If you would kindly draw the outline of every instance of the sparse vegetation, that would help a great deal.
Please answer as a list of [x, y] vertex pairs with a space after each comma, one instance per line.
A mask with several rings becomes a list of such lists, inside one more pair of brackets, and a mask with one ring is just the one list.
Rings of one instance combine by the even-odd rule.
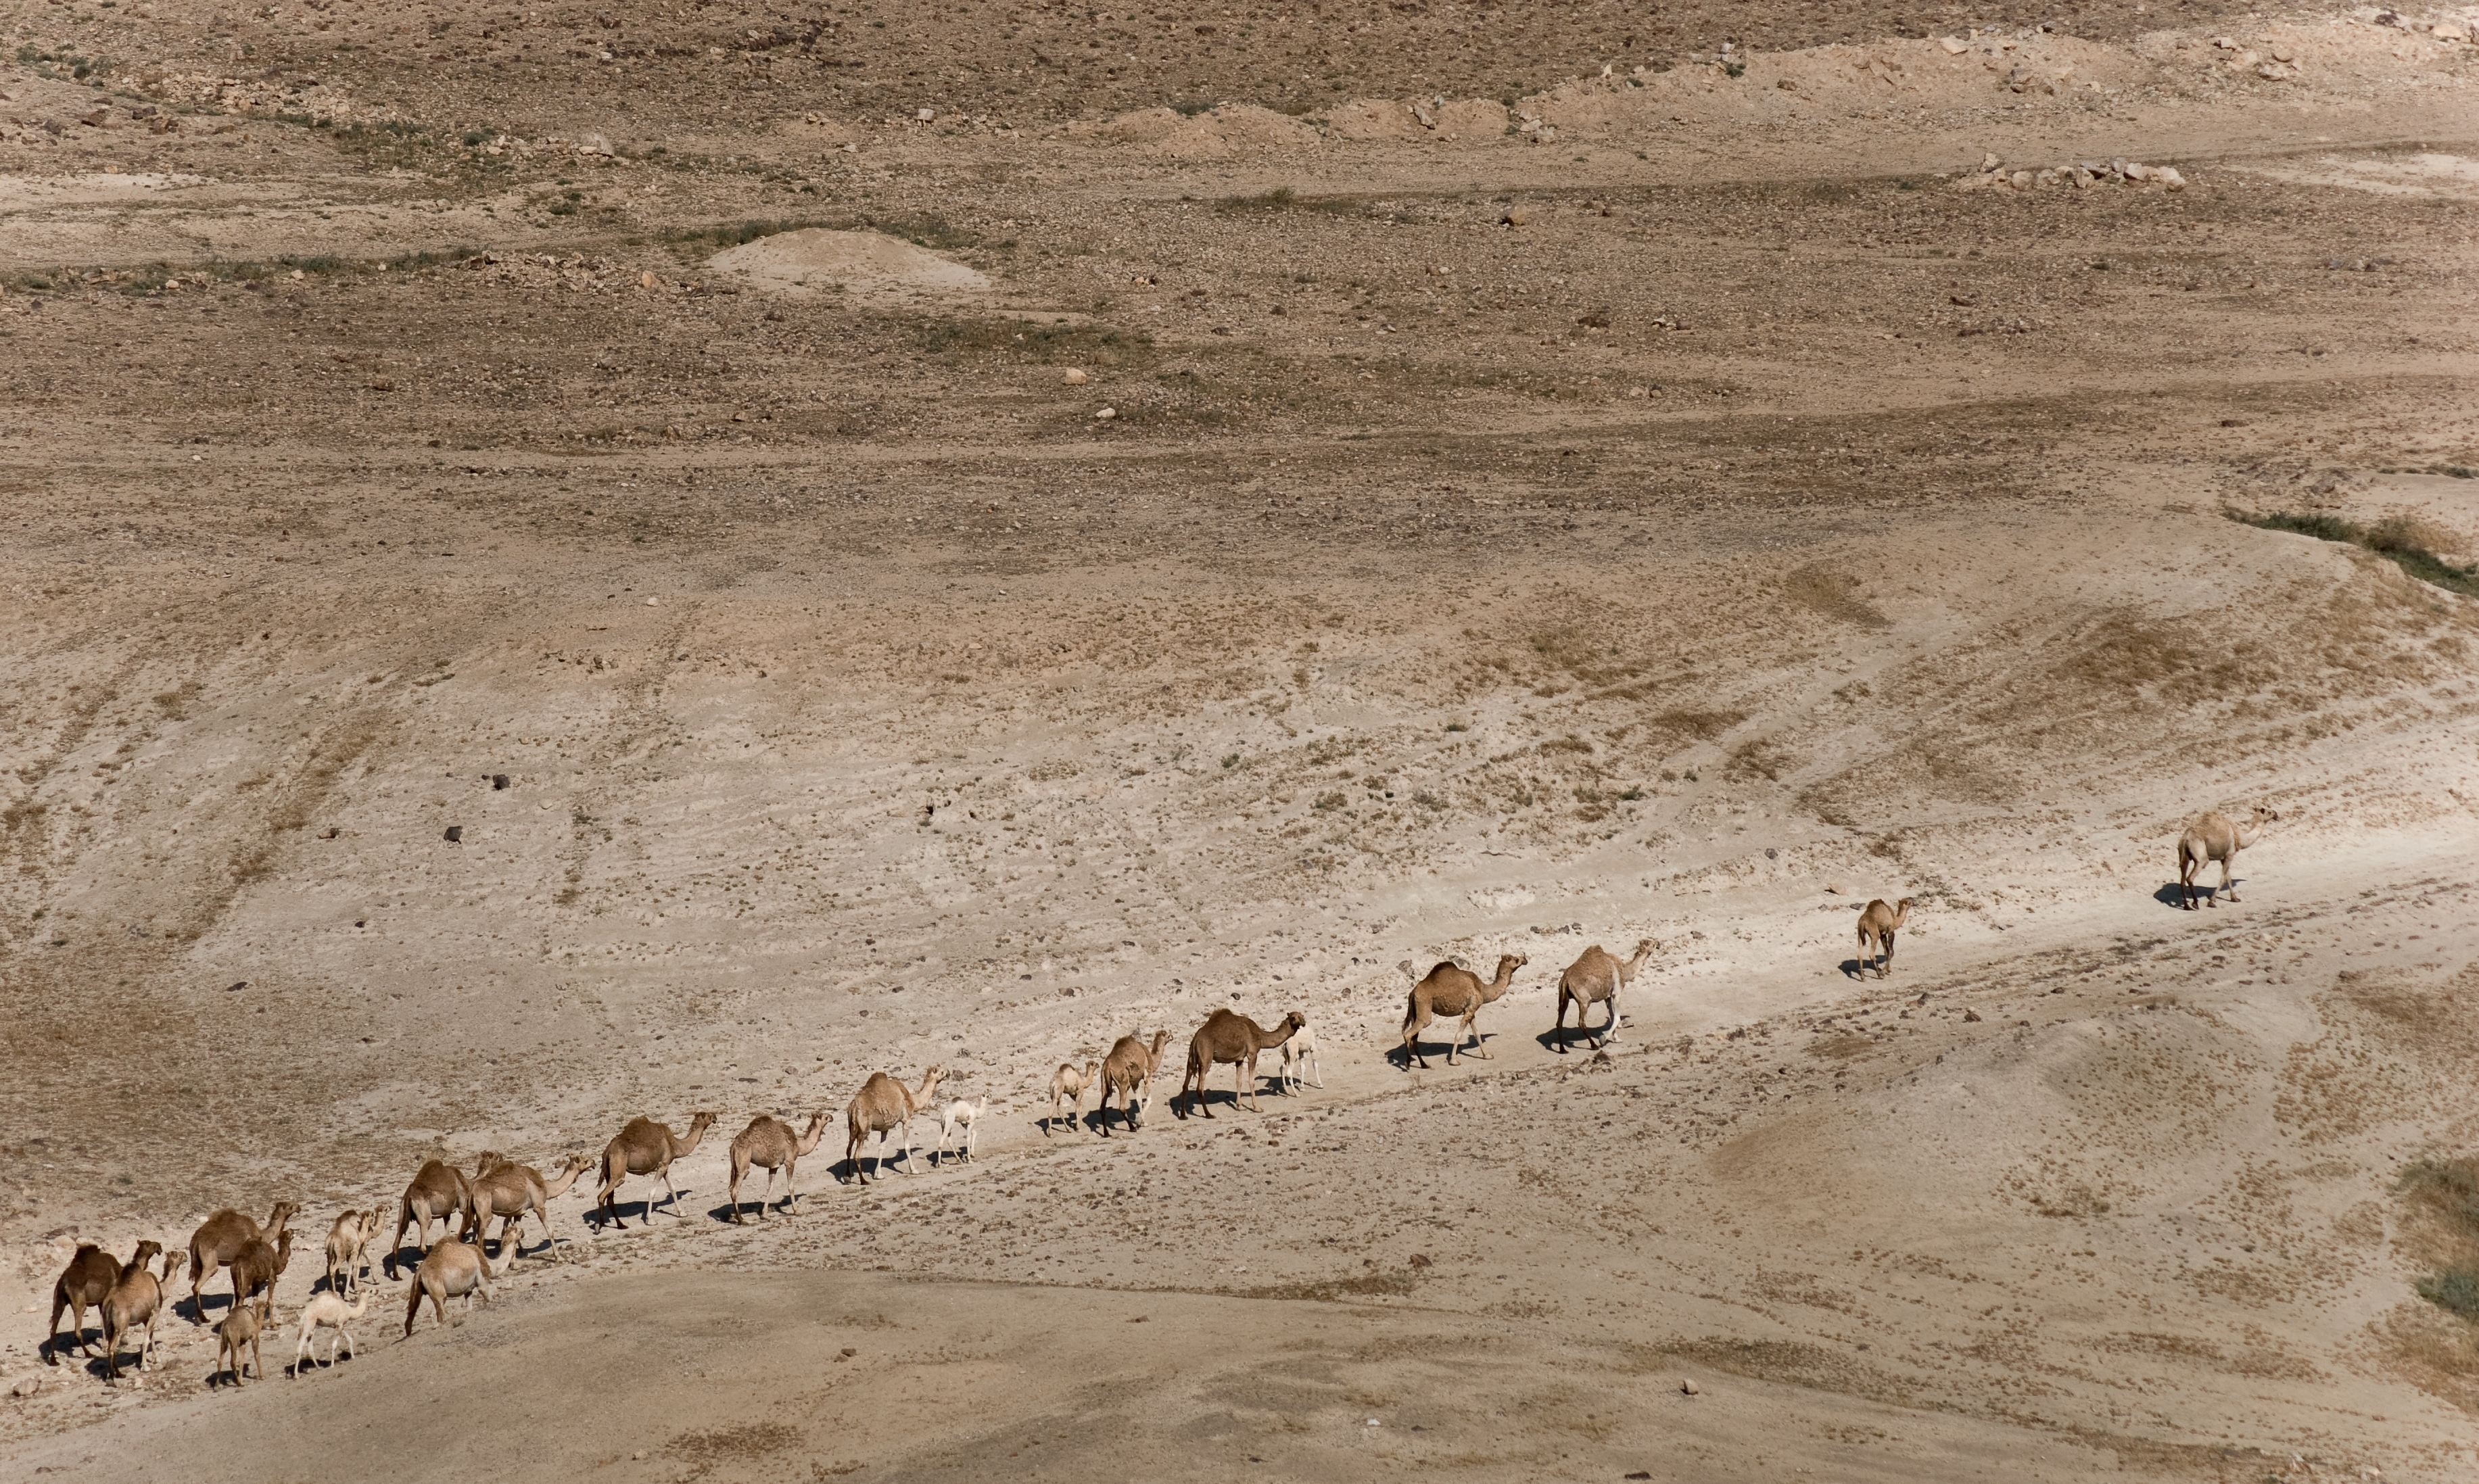
[[2305, 535], [2331, 542], [2356, 546], [2389, 558], [2410, 576], [2435, 586], [2466, 596], [2479, 597], [2479, 565], [2455, 566], [2439, 555], [2436, 548], [2449, 544], [2450, 538], [2412, 517], [2394, 514], [2366, 526], [2331, 515], [2283, 512], [2248, 513], [2229, 512], [2231, 519], [2261, 528]]

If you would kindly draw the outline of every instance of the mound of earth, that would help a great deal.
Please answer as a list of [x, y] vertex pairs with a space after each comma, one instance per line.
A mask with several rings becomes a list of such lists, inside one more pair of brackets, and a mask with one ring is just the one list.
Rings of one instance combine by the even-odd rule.
[[714, 254], [707, 266], [754, 286], [795, 296], [822, 294], [970, 296], [990, 290], [991, 281], [975, 269], [903, 240], [871, 230], [803, 229], [770, 236]]

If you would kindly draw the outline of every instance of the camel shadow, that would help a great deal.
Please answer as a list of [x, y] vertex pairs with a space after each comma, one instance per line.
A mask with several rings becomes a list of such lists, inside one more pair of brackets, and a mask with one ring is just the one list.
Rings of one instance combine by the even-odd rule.
[[1495, 1038], [1497, 1033], [1476, 1032], [1468, 1044], [1440, 1040], [1418, 1038], [1409, 1046], [1397, 1046], [1385, 1053], [1391, 1064], [1409, 1070], [1416, 1067], [1415, 1056], [1443, 1057], [1448, 1045], [1457, 1045], [1456, 1056], [1460, 1059], [1487, 1049], [1490, 1041]]
[[1847, 979], [1857, 980], [1865, 980], [1871, 971], [1871, 966], [1861, 959], [1854, 957], [1843, 960], [1838, 966]]
[[[2153, 893], [2153, 900], [2166, 907], [2183, 909], [2185, 903], [2184, 889], [2179, 882], [2171, 881]], [[2219, 900], [2218, 888], [2208, 889], [2209, 883], [2198, 882], [2195, 889], [2199, 902], [2199, 907], [2211, 904]], [[2245, 883], [2245, 879], [2234, 877], [2227, 889], [2233, 893]], [[2237, 901], [2234, 895], [2227, 899], [2234, 904]]]
[[[665, 1215], [677, 1211], [678, 1203], [685, 1200], [691, 1191], [683, 1188], [677, 1191], [678, 1201], [666, 1199], [658, 1193], [651, 1193], [644, 1199], [634, 1202], [620, 1202], [607, 1209], [599, 1204], [588, 1208], [581, 1219], [591, 1233], [600, 1235], [607, 1225], [625, 1229], [630, 1206], [634, 1205], [640, 1224], [651, 1225], [659, 1203]], [[417, 1263], [422, 1254], [416, 1252]]]

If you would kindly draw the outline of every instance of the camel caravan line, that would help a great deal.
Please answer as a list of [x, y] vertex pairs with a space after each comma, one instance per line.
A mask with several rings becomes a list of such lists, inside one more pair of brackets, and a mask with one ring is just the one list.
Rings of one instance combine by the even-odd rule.
[[[424, 1161], [397, 1199], [396, 1229], [375, 1266], [377, 1276], [396, 1283], [408, 1229], [420, 1257], [405, 1280], [405, 1337], [411, 1338], [426, 1299], [436, 1326], [448, 1324], [447, 1300], [490, 1302], [493, 1283], [521, 1256], [557, 1258], [574, 1244], [553, 1222], [549, 1204], [596, 1173], [592, 1212], [615, 1230], [626, 1230], [619, 1194], [630, 1177], [649, 1180], [640, 1217], [649, 1227], [659, 1204], [684, 1221], [671, 1167], [698, 1149], [721, 1113], [692, 1111], [682, 1133], [644, 1115], [630, 1119], [599, 1154], [566, 1151], [551, 1175], [487, 1150], [468, 1172], [442, 1159]], [[208, 1323], [207, 1283], [226, 1275], [231, 1291], [216, 1332], [220, 1374], [238, 1386], [262, 1369], [260, 1337], [275, 1327], [274, 1288], [289, 1266], [297, 1205], [279, 1200], [262, 1224], [237, 1210], [219, 1210], [201, 1222], [188, 1243], [191, 1322]], [[151, 1357], [179, 1255], [146, 1240], [122, 1263], [93, 1244], [80, 1244], [57, 1281], [42, 1353], [53, 1366], [69, 1347], [94, 1358], [86, 1315], [97, 1311], [106, 1378], [119, 1380], [122, 1356], [134, 1346], [141, 1371]], [[933, 1162], [972, 1161], [980, 1128], [996, 1107], [989, 1099], [933, 1101], [946, 1071], [932, 1064], [913, 1087], [884, 1072], [873, 1073], [844, 1110], [846, 1147], [835, 1180], [867, 1186], [893, 1162], [904, 1175], [918, 1174], [915, 1119], [938, 1129]], [[1260, 1113], [1260, 1058], [1274, 1052], [1276, 1091], [1323, 1087], [1316, 1036], [1297, 1010], [1266, 1027], [1231, 1008], [1215, 1008], [1189, 1037], [1175, 1115], [1215, 1117], [1207, 1084], [1217, 1067], [1232, 1068], [1230, 1107]], [[385, 1222], [385, 1207], [345, 1210], [329, 1225], [315, 1291], [296, 1318], [294, 1376], [355, 1351], [351, 1327], [371, 1303], [371, 1250]], [[1050, 1113], [1035, 1121], [1048, 1138], [1064, 1115], [1069, 1130], [1086, 1128], [1085, 1097], [1093, 1095], [1092, 1129], [1103, 1137], [1141, 1130], [1172, 1032], [1120, 1036], [1102, 1059], [1060, 1063], [1049, 1081]], [[1488, 980], [1450, 959], [1419, 974], [1411, 961], [1398, 1053], [1405, 1072], [1430, 1067], [1422, 1035], [1450, 1021], [1444, 1059], [1490, 1058], [1480, 1013], [1509, 993], [1528, 958], [1505, 953]], [[799, 1214], [798, 1164], [825, 1139], [831, 1106], [816, 1108], [801, 1131], [770, 1113], [758, 1113], [729, 1142], [727, 1220]], [[1621, 1034], [1621, 998], [1661, 946], [1644, 937], [1623, 959], [1595, 943], [1558, 975], [1554, 1019], [1543, 1042], [1563, 1056], [1577, 1036], [1597, 1052]], [[2221, 883], [2201, 892], [2203, 907], [2236, 901], [2235, 860], [2279, 815], [2258, 806], [2244, 826], [2215, 811], [2194, 817], [2177, 839], [2178, 881], [2160, 900], [2196, 910], [2198, 872], [2218, 863]], [[1855, 978], [1890, 976], [1896, 937], [1919, 903], [1868, 901], [1856, 921], [1857, 955], [1844, 969]], [[524, 1250], [526, 1216], [541, 1226], [541, 1246]], [[743, 1189], [761, 1168], [766, 1180], [747, 1199]]]

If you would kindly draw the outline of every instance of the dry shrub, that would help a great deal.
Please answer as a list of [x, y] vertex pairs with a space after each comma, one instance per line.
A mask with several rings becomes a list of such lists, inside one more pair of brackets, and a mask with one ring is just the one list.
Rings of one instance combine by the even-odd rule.
[[1793, 572], [1785, 578], [1784, 591], [1788, 599], [1832, 619], [1880, 630], [1891, 627], [1891, 622], [1882, 612], [1856, 596], [1861, 582], [1853, 576], [1829, 573], [1812, 564]]
[[2479, 1412], [2479, 1157], [2466, 1156], [2454, 1159], [2417, 1161], [2403, 1170], [2395, 1189], [2404, 1209], [2400, 1243], [2408, 1254], [2430, 1270], [2413, 1285], [2429, 1308], [2395, 1310], [2385, 1331], [2394, 1365], [2416, 1385], [2469, 1411]]
[[666, 1446], [669, 1450], [703, 1461], [759, 1458], [791, 1449], [802, 1445], [801, 1430], [787, 1424], [764, 1421], [712, 1429], [680, 1433]]
[[1648, 726], [1677, 737], [1710, 741], [1745, 720], [1747, 713], [1728, 710], [1705, 710], [1673, 709], [1650, 718]]

